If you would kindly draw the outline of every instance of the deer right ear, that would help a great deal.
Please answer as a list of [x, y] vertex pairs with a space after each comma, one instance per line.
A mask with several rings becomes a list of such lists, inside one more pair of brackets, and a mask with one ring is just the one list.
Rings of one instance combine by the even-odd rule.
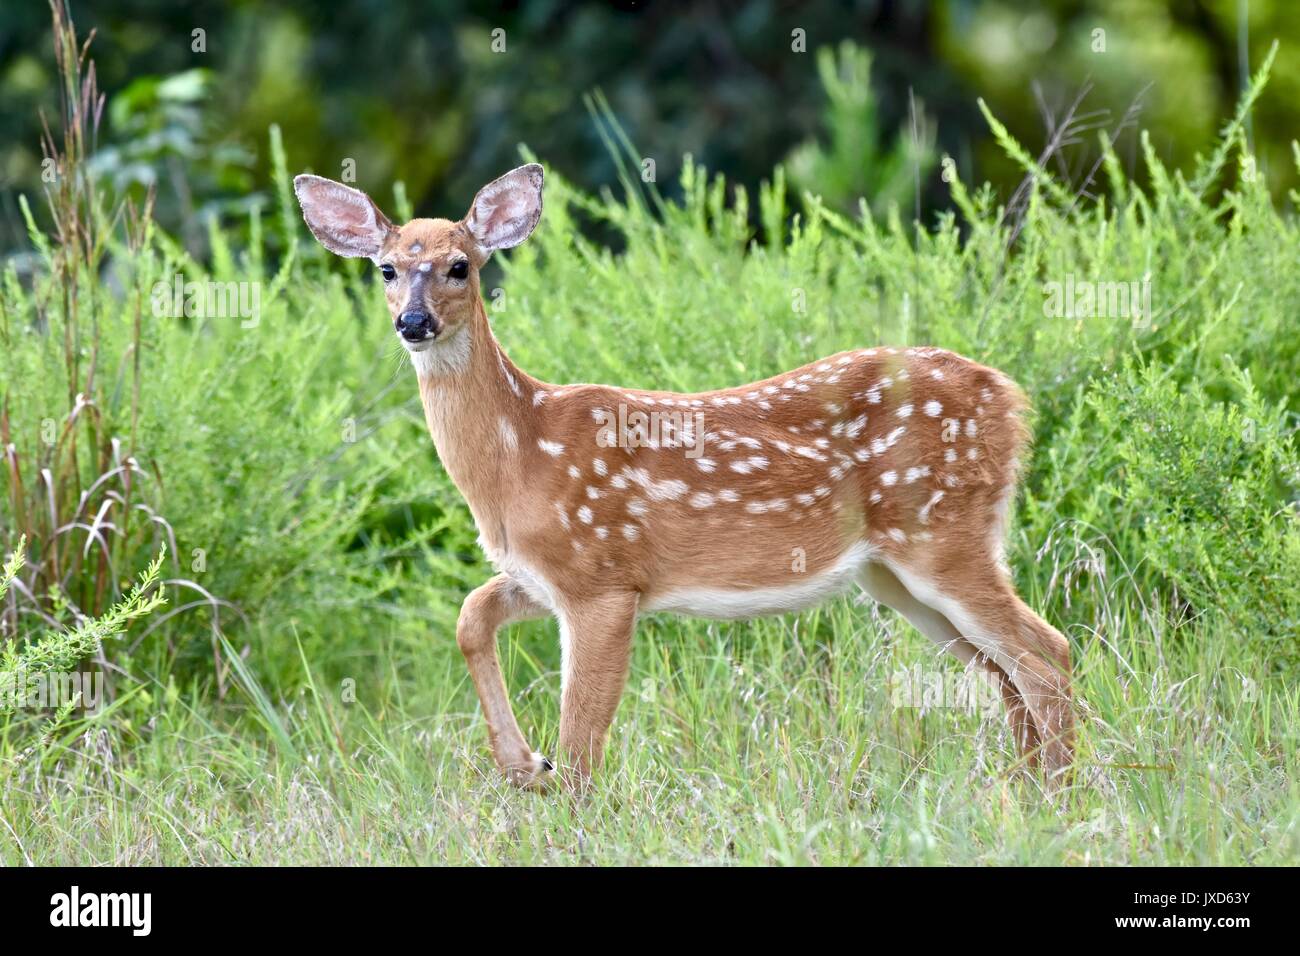
[[393, 225], [366, 194], [358, 190], [319, 176], [303, 174], [294, 178], [294, 189], [310, 231], [326, 249], [340, 256], [372, 258], [378, 256]]

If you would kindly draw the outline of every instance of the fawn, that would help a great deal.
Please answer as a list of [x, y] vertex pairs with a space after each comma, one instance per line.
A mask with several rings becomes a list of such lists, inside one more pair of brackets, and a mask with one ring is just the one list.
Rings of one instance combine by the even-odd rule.
[[757, 383], [712, 392], [683, 394], [587, 384], [555, 386], [532, 378], [511, 363], [492, 333], [480, 293], [479, 271], [493, 251], [521, 244], [542, 215], [543, 167], [529, 163], [482, 187], [463, 220], [416, 219], [398, 228], [357, 189], [309, 174], [295, 177], [295, 190], [311, 233], [335, 255], [370, 258], [380, 269], [396, 332], [416, 371], [425, 417], [439, 457], [472, 511], [482, 547], [499, 573], [467, 595], [455, 633], [480, 699], [496, 763], [518, 787], [545, 787], [555, 765], [527, 745], [512, 712], [496, 654], [497, 633], [505, 624], [552, 615], [558, 619], [562, 651], [560, 757], [570, 783], [583, 784], [597, 765], [624, 686], [638, 614], [660, 610], [725, 619], [798, 611], [856, 585], [999, 686], [1022, 759], [1059, 783], [1073, 761], [1069, 648], [1063, 636], [1030, 609], [1013, 589], [1002, 553], [1007, 517], [1028, 440], [1024, 394], [1007, 376], [943, 349], [877, 348], [841, 353]]

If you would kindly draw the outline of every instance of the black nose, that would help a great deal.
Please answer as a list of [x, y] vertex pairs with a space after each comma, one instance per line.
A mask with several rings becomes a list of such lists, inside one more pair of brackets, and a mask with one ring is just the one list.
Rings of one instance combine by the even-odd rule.
[[399, 316], [396, 325], [397, 331], [408, 341], [421, 341], [432, 331], [433, 325], [431, 316], [427, 312], [419, 311], [406, 311]]

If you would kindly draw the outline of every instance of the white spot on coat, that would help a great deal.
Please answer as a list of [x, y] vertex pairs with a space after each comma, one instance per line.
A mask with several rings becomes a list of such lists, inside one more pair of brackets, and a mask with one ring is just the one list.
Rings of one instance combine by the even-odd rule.
[[506, 417], [501, 417], [498, 422], [500, 438], [503, 444], [511, 453], [517, 450], [517, 434], [511, 422]]
[[920, 510], [918, 514], [919, 520], [923, 523], [927, 523], [929, 519], [930, 510], [946, 495], [944, 491], [940, 490], [933, 493], [928, 501]]

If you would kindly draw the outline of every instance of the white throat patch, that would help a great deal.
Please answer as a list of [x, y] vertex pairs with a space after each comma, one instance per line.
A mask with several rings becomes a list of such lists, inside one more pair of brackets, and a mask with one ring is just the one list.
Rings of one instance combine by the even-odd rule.
[[470, 358], [471, 340], [468, 324], [463, 324], [445, 338], [439, 339], [419, 350], [406, 349], [413, 367], [420, 378], [436, 377], [462, 371], [467, 367]]

